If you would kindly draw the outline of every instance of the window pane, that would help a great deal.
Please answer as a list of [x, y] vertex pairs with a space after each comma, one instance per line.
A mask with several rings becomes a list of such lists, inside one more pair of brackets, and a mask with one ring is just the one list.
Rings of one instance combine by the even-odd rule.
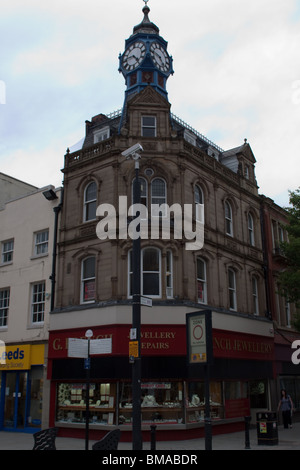
[[144, 273], [143, 276], [143, 294], [146, 295], [159, 295], [159, 273]]
[[205, 280], [205, 264], [201, 259], [197, 259], [197, 278], [200, 279]]
[[258, 297], [257, 284], [257, 280], [254, 276], [252, 279], [252, 288], [253, 306], [253, 312], [254, 314], [258, 314]]
[[155, 137], [156, 135], [156, 118], [152, 116], [144, 116], [142, 119], [142, 135], [146, 137]]
[[87, 201], [90, 201], [96, 199], [97, 191], [96, 183], [92, 182], [94, 183], [90, 183], [86, 189], [86, 196], [85, 200]]
[[225, 202], [225, 222], [226, 226], [225, 229], [227, 234], [232, 235], [232, 211], [230, 206], [228, 202]]
[[5, 290], [0, 291], [0, 327], [7, 326], [8, 311], [9, 305], [9, 295], [10, 293], [9, 289], [5, 289]]
[[45, 284], [44, 282], [36, 284], [32, 286], [32, 322], [34, 323], [39, 322], [43, 322], [44, 320], [45, 297]]
[[[166, 203], [166, 185], [165, 181], [159, 178], [157, 178], [152, 181], [151, 186], [151, 201], [152, 205], [159, 205], [159, 206]], [[160, 213], [157, 207], [152, 207], [151, 214], [154, 216], [165, 216], [166, 214], [164, 209]]]
[[87, 279], [90, 278], [95, 277], [95, 258], [93, 257], [86, 259], [83, 264], [83, 279]]
[[85, 220], [87, 221], [92, 220], [96, 218], [96, 214], [97, 194], [97, 186], [95, 182], [91, 182], [87, 187], [85, 191]]
[[83, 261], [82, 270], [82, 301], [85, 302], [91, 301], [95, 300], [95, 257], [90, 257]]
[[230, 206], [228, 202], [226, 202], [225, 205], [225, 217], [229, 219], [231, 219], [231, 210]]
[[234, 271], [230, 270], [228, 272], [229, 292], [229, 305], [230, 309], [235, 310], [236, 310], [236, 288], [235, 275]]
[[151, 127], [155, 127], [155, 117], [151, 116], [144, 116], [143, 119], [143, 126]]
[[165, 197], [165, 184], [164, 180], [156, 178], [152, 182], [152, 196], [155, 197]]
[[148, 249], [143, 251], [143, 271], [159, 271], [159, 255], [157, 250], [152, 249]]
[[50, 231], [46, 230], [45, 231], [37, 233], [36, 236], [36, 245], [35, 254], [37, 255], [41, 254], [48, 253], [48, 244], [49, 232]]
[[206, 303], [207, 302], [206, 289], [206, 266], [205, 262], [201, 259], [197, 258], [197, 292], [198, 302], [202, 303]]
[[142, 266], [142, 284], [143, 288], [142, 295], [160, 295], [160, 274], [159, 269], [160, 271], [159, 251], [155, 249], [150, 248], [143, 251]]
[[2, 262], [4, 263], [8, 263], [12, 261], [13, 260], [13, 256], [14, 242], [13, 240], [9, 240], [11, 241], [3, 242], [2, 247]]
[[155, 137], [155, 129], [153, 128], [154, 129], [148, 128], [143, 128], [143, 136], [146, 137]]
[[168, 250], [167, 252], [166, 261], [166, 295], [168, 298], [172, 298], [173, 296], [173, 286], [172, 273], [173, 269], [172, 264], [172, 252]]
[[233, 289], [235, 289], [235, 275], [233, 271], [229, 270], [229, 287]]
[[92, 202], [91, 202], [86, 205], [86, 220], [90, 220], [95, 219], [96, 215], [96, 201]]
[[92, 280], [88, 281], [84, 281], [84, 294], [83, 292], [84, 301], [91, 301], [95, 299], [95, 280]]
[[195, 203], [203, 204], [203, 197], [201, 188], [198, 186], [196, 186], [195, 189]]

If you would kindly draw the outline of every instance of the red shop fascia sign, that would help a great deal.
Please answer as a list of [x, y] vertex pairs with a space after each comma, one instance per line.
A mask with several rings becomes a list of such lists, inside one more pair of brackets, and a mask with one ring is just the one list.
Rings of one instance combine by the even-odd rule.
[[[268, 361], [273, 360], [274, 354], [274, 339], [271, 337], [265, 337], [261, 336], [229, 331], [213, 329], [213, 355], [217, 358], [225, 358]], [[141, 329], [141, 354], [145, 356], [186, 356], [186, 329], [185, 325], [143, 325]], [[127, 356], [129, 351], [130, 331], [131, 325], [109, 325], [111, 326], [92, 327], [93, 335], [93, 339], [112, 338], [112, 356]], [[80, 338], [85, 339], [86, 328], [50, 332], [49, 339], [49, 359], [60, 359], [68, 357], [68, 338]]]

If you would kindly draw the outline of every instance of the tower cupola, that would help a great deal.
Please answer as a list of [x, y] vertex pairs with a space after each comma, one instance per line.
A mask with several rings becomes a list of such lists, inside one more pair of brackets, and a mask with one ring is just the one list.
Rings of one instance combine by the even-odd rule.
[[146, 4], [143, 9], [144, 17], [141, 23], [133, 28], [133, 33], [125, 42], [125, 52], [119, 56], [119, 70], [124, 76], [126, 85], [125, 98], [125, 103], [128, 96], [134, 93], [138, 93], [149, 85], [153, 87], [167, 99], [168, 97], [166, 86], [167, 80], [173, 72], [173, 60], [167, 51], [168, 43], [160, 36], [158, 27], [150, 21], [149, 16], [150, 9], [147, 4], [149, 2], [144, 0]]

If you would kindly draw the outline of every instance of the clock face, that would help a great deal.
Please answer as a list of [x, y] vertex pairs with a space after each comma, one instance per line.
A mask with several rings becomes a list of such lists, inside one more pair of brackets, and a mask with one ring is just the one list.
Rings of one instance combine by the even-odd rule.
[[134, 70], [137, 67], [141, 64], [145, 56], [146, 51], [146, 47], [144, 43], [140, 42], [136, 42], [130, 46], [129, 47], [125, 52], [123, 58], [123, 67], [128, 71]]
[[166, 72], [169, 70], [170, 66], [170, 62], [169, 57], [167, 53], [163, 47], [160, 44], [156, 43], [152, 43], [151, 47], [150, 48], [152, 58], [154, 63], [161, 71]]

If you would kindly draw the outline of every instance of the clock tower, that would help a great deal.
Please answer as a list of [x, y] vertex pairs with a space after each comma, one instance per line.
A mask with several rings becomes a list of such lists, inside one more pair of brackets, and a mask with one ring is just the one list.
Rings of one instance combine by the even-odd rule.
[[149, 2], [144, 0], [146, 4], [143, 9], [144, 17], [142, 22], [133, 28], [133, 33], [125, 42], [125, 52], [119, 56], [119, 70], [124, 76], [126, 85], [125, 98], [125, 104], [128, 96], [141, 91], [146, 87], [150, 85], [154, 88], [168, 100], [168, 95], [166, 89], [166, 83], [169, 76], [174, 73], [172, 57], [168, 54], [167, 49], [168, 44], [159, 34], [159, 28], [149, 20], [149, 14], [150, 10], [147, 4]]

